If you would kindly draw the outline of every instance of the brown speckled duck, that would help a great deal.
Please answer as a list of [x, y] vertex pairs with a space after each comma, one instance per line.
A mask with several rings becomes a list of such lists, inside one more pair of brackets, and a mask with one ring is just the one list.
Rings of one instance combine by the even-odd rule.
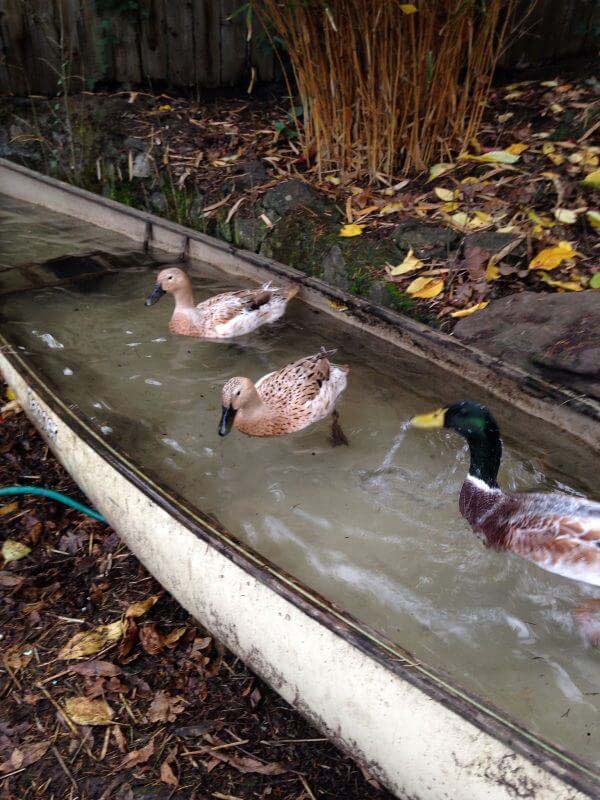
[[[221, 436], [227, 435], [233, 426], [247, 435], [261, 437], [277, 436], [299, 431], [334, 412], [335, 402], [346, 386], [348, 366], [331, 364], [329, 357], [336, 351], [327, 351], [322, 347], [319, 353], [301, 359], [261, 378], [256, 384], [244, 377], [236, 377], [229, 380], [222, 390], [222, 414], [218, 431]], [[341, 430], [334, 415], [334, 424], [338, 429], [338, 440]]]
[[497, 478], [502, 452], [499, 427], [487, 408], [470, 401], [463, 401], [431, 413], [414, 417], [410, 423], [417, 428], [451, 428], [467, 439], [471, 457], [469, 473], [462, 486], [459, 503], [460, 512], [480, 538], [489, 546], [499, 550], [507, 550], [531, 561], [544, 569], [566, 577], [600, 587], [600, 504], [583, 498], [559, 493], [505, 493], [498, 487]]
[[170, 332], [195, 337], [215, 339], [227, 339], [250, 333], [262, 325], [274, 322], [284, 314], [288, 301], [297, 294], [299, 286], [291, 285], [285, 288], [275, 288], [268, 283], [259, 288], [222, 293], [195, 305], [191, 281], [187, 274], [177, 267], [170, 267], [163, 270], [158, 274], [155, 288], [145, 302], [147, 306], [153, 305], [166, 293], [173, 294], [175, 301], [175, 307], [169, 326]]

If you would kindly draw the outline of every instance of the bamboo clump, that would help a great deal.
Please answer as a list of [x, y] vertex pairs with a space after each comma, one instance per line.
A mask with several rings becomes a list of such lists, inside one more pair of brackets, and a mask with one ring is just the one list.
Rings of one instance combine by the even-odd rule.
[[466, 147], [480, 125], [494, 69], [506, 39], [515, 0], [415, 0], [414, 5], [385, 0], [255, 0], [255, 9], [274, 41], [284, 42], [304, 112], [299, 131], [305, 156], [314, 164], [320, 176], [333, 170], [347, 180], [367, 174], [371, 179], [425, 168]]

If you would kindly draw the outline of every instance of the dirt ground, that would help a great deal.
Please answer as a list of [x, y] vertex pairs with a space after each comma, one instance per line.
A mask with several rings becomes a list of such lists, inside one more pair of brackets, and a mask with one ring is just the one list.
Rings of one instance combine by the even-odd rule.
[[[3, 542], [0, 569], [0, 631], [2, 662], [0, 669], [0, 800], [64, 800], [166, 800], [173, 798], [236, 800], [308, 800], [325, 799], [363, 800], [391, 798], [369, 774], [335, 748], [182, 609], [145, 570], [109, 527], [45, 498], [20, 497], [0, 500], [0, 525]], [[23, 413], [12, 413], [9, 407], [0, 418], [0, 487], [17, 483], [52, 487], [86, 503], [73, 481], [55, 459]], [[0, 408], [10, 400], [2, 386]]]

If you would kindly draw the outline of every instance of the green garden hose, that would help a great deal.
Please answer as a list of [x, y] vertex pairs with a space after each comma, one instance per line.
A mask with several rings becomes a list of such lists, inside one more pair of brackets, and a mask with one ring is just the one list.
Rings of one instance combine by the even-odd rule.
[[59, 502], [81, 512], [94, 519], [103, 523], [107, 523], [106, 519], [98, 512], [78, 502], [64, 494], [53, 490], [39, 487], [23, 485], [25, 486], [12, 486], [0, 488], [0, 497], [4, 497], [14, 495], [21, 495], [28, 494], [45, 497]]

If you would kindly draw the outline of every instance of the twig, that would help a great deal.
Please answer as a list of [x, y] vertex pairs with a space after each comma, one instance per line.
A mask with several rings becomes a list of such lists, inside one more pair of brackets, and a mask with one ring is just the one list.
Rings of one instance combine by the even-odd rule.
[[78, 795], [80, 794], [78, 785], [73, 776], [59, 752], [55, 745], [51, 745], [51, 749], [57, 760], [62, 769], [71, 783], [73, 787]]

